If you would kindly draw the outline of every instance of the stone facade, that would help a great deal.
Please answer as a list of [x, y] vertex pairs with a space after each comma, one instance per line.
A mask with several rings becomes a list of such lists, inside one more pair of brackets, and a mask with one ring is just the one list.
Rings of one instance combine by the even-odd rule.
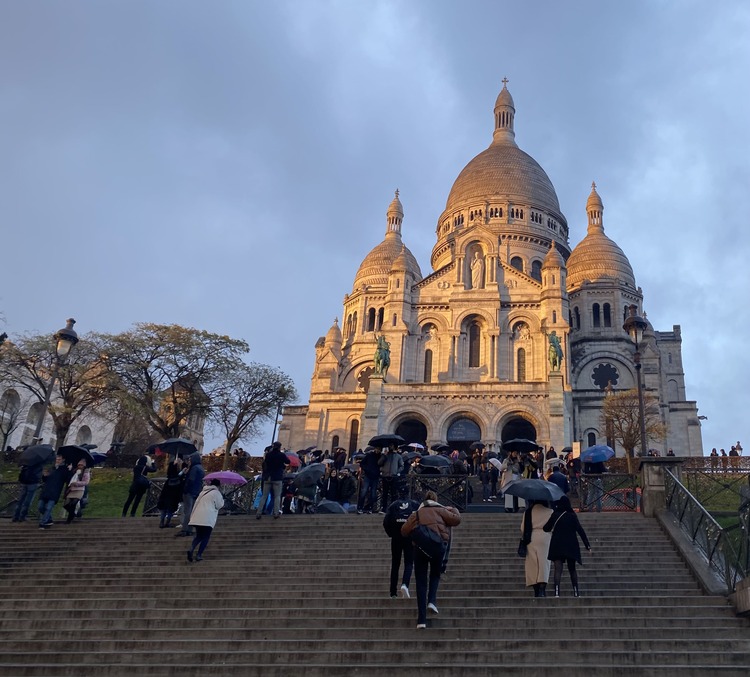
[[[625, 254], [604, 232], [602, 202], [594, 185], [587, 203], [588, 234], [572, 251], [568, 242], [569, 229], [550, 179], [536, 161], [517, 147], [514, 128], [515, 106], [505, 85], [495, 104], [493, 142], [459, 173], [438, 222], [431, 262], [433, 272], [423, 278], [418, 262], [400, 238], [404, 213], [398, 191], [387, 210], [385, 239], [365, 257], [344, 300], [341, 327], [337, 321], [317, 343], [309, 405], [285, 407], [278, 439], [289, 448], [361, 449], [375, 433], [398, 432], [409, 441], [465, 447], [474, 440], [494, 448], [509, 438], [524, 437], [559, 449], [580, 440], [583, 448], [607, 441], [601, 422], [601, 405], [609, 382], [615, 390], [635, 387], [634, 347], [622, 326], [628, 306], [635, 305], [643, 316], [643, 296]], [[703, 454], [696, 402], [686, 400], [679, 325], [670, 332], [657, 332], [649, 325], [641, 350], [645, 391], [658, 397], [669, 432], [666, 442], [652, 447], [686, 455]], [[382, 375], [375, 372], [374, 358], [380, 336], [388, 342], [390, 363]]]

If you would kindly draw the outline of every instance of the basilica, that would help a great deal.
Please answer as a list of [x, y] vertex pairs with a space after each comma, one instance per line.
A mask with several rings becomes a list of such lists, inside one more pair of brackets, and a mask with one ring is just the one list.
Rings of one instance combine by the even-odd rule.
[[[287, 448], [359, 449], [375, 434], [394, 432], [427, 446], [442, 442], [459, 449], [479, 440], [492, 450], [511, 438], [529, 438], [546, 448], [585, 447], [608, 441], [602, 420], [602, 401], [610, 391], [635, 388], [634, 345], [622, 325], [632, 304], [644, 318], [644, 296], [625, 253], [605, 232], [603, 202], [594, 184], [586, 204], [587, 235], [571, 250], [568, 223], [560, 208], [554, 186], [541, 166], [518, 146], [515, 139], [515, 106], [506, 82], [494, 105], [494, 130], [489, 147], [477, 155], [458, 174], [438, 222], [427, 276], [402, 239], [404, 210], [397, 191], [387, 210], [384, 239], [365, 256], [344, 299], [341, 317], [315, 345], [315, 359], [308, 404], [284, 407], [279, 439]], [[696, 402], [686, 399], [679, 326], [658, 332], [649, 324], [640, 347], [644, 391], [657, 399], [668, 437], [652, 443], [653, 448], [686, 456], [703, 454]]]

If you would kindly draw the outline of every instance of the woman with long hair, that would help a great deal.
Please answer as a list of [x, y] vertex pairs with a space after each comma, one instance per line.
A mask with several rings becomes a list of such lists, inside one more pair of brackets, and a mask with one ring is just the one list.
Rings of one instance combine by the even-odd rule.
[[591, 552], [589, 541], [567, 496], [564, 496], [555, 503], [555, 510], [543, 528], [545, 532], [551, 533], [548, 559], [554, 563], [554, 583], [555, 597], [559, 597], [563, 563], [566, 562], [570, 577], [574, 596], [579, 597], [578, 575], [576, 569], [576, 563], [582, 564], [578, 537], [579, 535], [587, 551]]
[[543, 530], [553, 512], [544, 501], [529, 501], [521, 524], [522, 538], [527, 547], [525, 559], [525, 581], [527, 587], [533, 587], [535, 597], [546, 597], [546, 588], [550, 571], [550, 563], [548, 556], [551, 535]]

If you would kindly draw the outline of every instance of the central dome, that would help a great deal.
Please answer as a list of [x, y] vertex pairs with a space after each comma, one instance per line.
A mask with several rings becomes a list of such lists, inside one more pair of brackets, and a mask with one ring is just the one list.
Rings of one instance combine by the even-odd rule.
[[452, 186], [446, 205], [446, 212], [462, 207], [465, 203], [494, 198], [503, 198], [514, 203], [526, 204], [560, 214], [559, 202], [554, 188], [548, 176], [542, 168], [533, 158], [513, 144], [494, 141], [492, 145], [469, 162], [461, 172]]

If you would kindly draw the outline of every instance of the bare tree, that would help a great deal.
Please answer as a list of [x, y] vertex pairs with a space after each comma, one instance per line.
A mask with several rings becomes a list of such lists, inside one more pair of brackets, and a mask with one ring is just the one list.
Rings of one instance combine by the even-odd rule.
[[229, 468], [231, 448], [238, 440], [248, 440], [258, 435], [260, 424], [273, 418], [277, 413], [280, 407], [295, 400], [297, 395], [291, 378], [279, 369], [261, 364], [252, 363], [242, 365], [226, 378], [220, 390], [215, 394], [212, 404], [210, 417], [213, 423], [226, 437], [223, 468]]
[[[602, 423], [606, 430], [611, 430], [616, 441], [620, 443], [626, 451], [629, 474], [633, 472], [633, 461], [635, 454], [635, 449], [641, 442], [638, 392], [636, 388], [625, 391], [615, 391], [604, 398], [602, 417]], [[647, 440], [665, 440], [667, 429], [660, 416], [658, 399], [652, 395], [644, 394], [644, 415]]]
[[[94, 408], [101, 415], [107, 414], [107, 403], [112, 403], [112, 394], [106, 368], [102, 362], [98, 335], [88, 334], [81, 338], [64, 363], [59, 365], [54, 392], [50, 393], [50, 404], [47, 412], [42, 412], [42, 416], [51, 415], [58, 446], [62, 446], [73, 423]], [[24, 335], [0, 345], [0, 380], [18, 387], [30, 393], [32, 397], [41, 403], [45, 403], [51, 375], [57, 359], [56, 344], [50, 335]]]
[[131, 330], [119, 334], [104, 336], [106, 363], [116, 389], [118, 398], [123, 408], [142, 420], [163, 438], [179, 437], [192, 417], [205, 417], [208, 413], [213, 396], [220, 391], [226, 377], [242, 364], [241, 357], [250, 349], [244, 341], [182, 326], [139, 323]]
[[13, 433], [22, 423], [21, 418], [22, 411], [28, 406], [28, 399], [22, 402], [19, 394], [12, 388], [8, 388], [0, 399], [0, 437], [2, 437], [2, 441], [0, 445], [0, 449], [5, 450], [9, 439]]

